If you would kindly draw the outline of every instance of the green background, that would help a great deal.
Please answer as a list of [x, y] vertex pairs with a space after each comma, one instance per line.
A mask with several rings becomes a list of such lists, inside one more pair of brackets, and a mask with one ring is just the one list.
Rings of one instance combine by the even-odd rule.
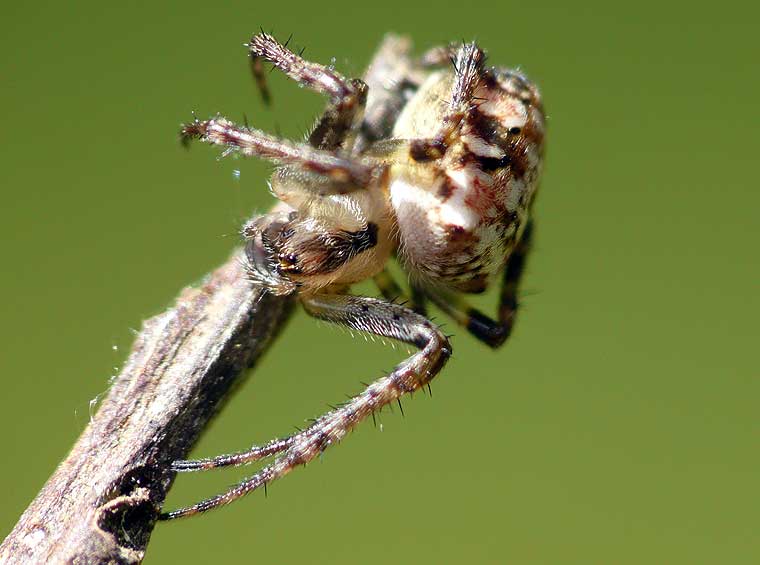
[[[757, 8], [731, 3], [575, 3], [515, 2], [443, 3], [287, 2], [75, 3], [14, 3], [4, 7], [0, 40], [2, 313], [0, 371], [2, 381], [0, 538], [4, 537], [88, 421], [90, 400], [103, 393], [127, 354], [136, 327], [171, 303], [178, 291], [223, 261], [237, 241], [237, 229], [247, 215], [270, 205], [265, 180], [270, 167], [255, 161], [217, 161], [211, 148], [179, 149], [177, 126], [195, 110], [203, 117], [217, 111], [296, 138], [306, 130], [324, 102], [273, 73], [274, 108], [263, 109], [250, 81], [243, 43], [261, 26], [306, 47], [308, 57], [360, 75], [384, 31], [410, 33], [420, 50], [442, 41], [475, 38], [489, 51], [491, 62], [523, 68], [543, 88], [549, 120], [547, 168], [539, 201], [537, 245], [529, 266], [519, 324], [510, 344], [495, 354], [456, 329], [454, 358], [433, 387], [433, 399], [420, 395], [405, 404], [406, 417], [384, 412], [377, 428], [366, 424], [319, 462], [230, 507], [207, 516], [156, 527], [146, 562], [363, 563], [732, 563], [760, 563], [760, 445], [758, 341], [758, 127]], [[402, 354], [320, 325], [299, 313], [250, 380], [214, 422], [194, 453], [208, 455], [235, 450], [288, 431], [399, 361]], [[167, 502], [170, 508], [216, 493], [243, 475], [237, 471], [180, 477]]]

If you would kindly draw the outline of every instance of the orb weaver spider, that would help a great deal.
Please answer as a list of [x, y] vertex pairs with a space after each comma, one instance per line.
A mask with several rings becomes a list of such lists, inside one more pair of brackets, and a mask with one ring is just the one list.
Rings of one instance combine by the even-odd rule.
[[[195, 139], [225, 148], [224, 152], [259, 157], [277, 164], [269, 186], [281, 204], [270, 213], [252, 218], [243, 228], [247, 276], [275, 295], [296, 294], [307, 313], [316, 318], [416, 346], [419, 350], [359, 394], [319, 418], [303, 431], [238, 453], [199, 460], [175, 461], [174, 471], [195, 471], [245, 464], [274, 456], [273, 461], [223, 494], [160, 516], [166, 520], [193, 515], [228, 503], [267, 484], [314, 459], [377, 410], [425, 386], [441, 371], [452, 352], [448, 338], [424, 314], [428, 300], [483, 342], [496, 349], [511, 333], [517, 309], [517, 292], [533, 232], [530, 212], [538, 186], [543, 154], [544, 116], [540, 95], [534, 84], [516, 70], [486, 66], [485, 52], [474, 42], [435, 47], [419, 57], [411, 56], [409, 40], [385, 41], [366, 74], [374, 80], [348, 79], [329, 67], [310, 62], [262, 31], [248, 43], [252, 72], [266, 102], [269, 96], [262, 64], [267, 61], [294, 81], [329, 98], [329, 103], [305, 142], [289, 141], [218, 117], [186, 123], [180, 131], [183, 142]], [[463, 295], [483, 292], [497, 275], [501, 280], [500, 303], [493, 319], [469, 305]], [[396, 300], [404, 294], [385, 267], [394, 256], [409, 277], [411, 292], [405, 306]], [[349, 285], [373, 278], [385, 299], [350, 295]]]

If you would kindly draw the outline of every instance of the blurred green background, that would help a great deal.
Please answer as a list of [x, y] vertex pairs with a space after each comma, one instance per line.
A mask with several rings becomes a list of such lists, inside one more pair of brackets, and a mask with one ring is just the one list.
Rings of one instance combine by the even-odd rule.
[[[385, 412], [377, 428], [366, 424], [319, 462], [260, 493], [202, 518], [157, 526], [147, 556], [147, 563], [513, 563], [522, 564], [759, 563], [760, 559], [758, 296], [760, 285], [757, 161], [757, 6], [746, 3], [487, 3], [195, 2], [178, 3], [15, 3], [5, 6], [0, 54], [3, 145], [0, 160], [3, 325], [0, 329], [2, 399], [0, 538], [5, 536], [89, 420], [90, 400], [107, 391], [109, 376], [117, 372], [143, 319], [170, 305], [178, 291], [223, 261], [237, 242], [237, 228], [252, 211], [268, 207], [267, 165], [255, 161], [216, 160], [212, 148], [180, 149], [175, 136], [180, 121], [219, 112], [289, 136], [301, 136], [324, 102], [273, 73], [274, 108], [263, 109], [250, 80], [243, 43], [261, 26], [306, 47], [308, 56], [359, 76], [385, 31], [409, 33], [420, 50], [445, 40], [475, 38], [489, 51], [491, 62], [520, 67], [542, 86], [549, 118], [548, 161], [538, 208], [537, 250], [531, 259], [517, 332], [507, 347], [495, 354], [456, 329], [455, 356], [428, 396], [406, 401], [406, 418]], [[226, 453], [286, 432], [398, 362], [402, 354], [317, 324], [300, 312], [254, 374], [204, 436], [195, 455]], [[172, 508], [215, 493], [242, 476], [234, 471], [179, 478], [167, 504]]]

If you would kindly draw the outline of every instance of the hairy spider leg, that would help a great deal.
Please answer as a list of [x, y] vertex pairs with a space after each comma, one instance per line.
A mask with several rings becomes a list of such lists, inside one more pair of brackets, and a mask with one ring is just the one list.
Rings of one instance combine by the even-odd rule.
[[293, 445], [294, 437], [282, 439], [275, 439], [262, 446], [254, 446], [248, 450], [232, 454], [221, 455], [214, 457], [195, 460], [180, 460], [174, 461], [171, 465], [172, 471], [181, 472], [199, 471], [232, 466], [239, 466], [260, 460], [271, 456], [281, 452]]
[[193, 122], [182, 127], [183, 140], [198, 138], [208, 143], [222, 145], [248, 156], [257, 156], [287, 166], [278, 171], [273, 178], [273, 187], [279, 198], [287, 202], [296, 199], [342, 194], [366, 187], [380, 174], [380, 167], [344, 156], [350, 148], [366, 103], [367, 87], [361, 79], [347, 79], [328, 67], [307, 61], [278, 42], [270, 35], [263, 33], [253, 36], [248, 46], [250, 51], [252, 69], [265, 99], [268, 95], [262, 73], [261, 61], [268, 61], [298, 83], [331, 97], [328, 105], [308, 139], [308, 145], [278, 138], [260, 131], [237, 125], [223, 118]]
[[451, 42], [444, 45], [435, 45], [426, 50], [415, 62], [422, 68], [427, 69], [452, 65], [456, 66], [457, 57], [461, 47], [464, 45], [464, 42]]
[[[322, 416], [306, 429], [282, 441], [288, 442], [287, 446], [273, 462], [226, 492], [188, 507], [162, 514], [159, 519], [168, 520], [197, 514], [229, 503], [285, 475], [298, 466], [305, 465], [317, 457], [331, 445], [338, 443], [352, 429], [369, 416], [408, 393], [412, 393], [424, 386], [440, 372], [451, 354], [451, 348], [447, 339], [429, 320], [400, 305], [373, 298], [345, 295], [320, 294], [301, 298], [306, 311], [316, 318], [342, 325], [352, 329], [404, 342], [416, 346], [420, 350], [395, 367], [392, 372], [368, 385], [363, 392], [353, 397], [339, 407]], [[202, 461], [176, 462], [184, 470], [197, 470], [215, 466]], [[254, 460], [266, 448], [254, 448], [248, 452]], [[246, 454], [235, 454], [232, 458], [245, 459]]]
[[517, 295], [527, 258], [532, 248], [532, 239], [534, 231], [534, 225], [531, 219], [527, 225], [519, 242], [510, 255], [504, 268], [497, 315], [497, 320], [493, 319], [471, 306], [462, 295], [434, 289], [425, 289], [425, 293], [437, 306], [458, 323], [469, 331], [473, 336], [493, 348], [501, 347], [511, 334], [515, 321], [518, 308]]
[[[326, 94], [330, 99], [326, 108], [309, 137], [309, 142], [312, 146], [327, 149], [350, 148], [357, 131], [356, 127], [361, 121], [367, 97], [367, 85], [359, 78], [348, 79], [329, 67], [308, 61], [291, 51], [272, 36], [263, 32], [253, 36], [248, 45], [253, 71], [260, 88], [264, 85], [263, 68], [257, 63], [263, 60], [269, 62], [296, 82], [319, 93]], [[262, 96], [269, 91], [264, 86]]]
[[370, 144], [390, 137], [396, 120], [407, 102], [424, 82], [427, 76], [426, 69], [410, 56], [411, 42], [408, 38], [387, 33], [371, 62], [365, 75], [370, 94], [354, 147], [355, 152], [362, 153]]
[[[183, 126], [181, 130], [182, 141], [186, 143], [191, 139], [198, 139], [209, 144], [227, 147], [229, 151], [236, 151], [246, 156], [256, 156], [283, 165], [290, 165], [328, 178], [334, 182], [329, 189], [339, 193], [350, 191], [368, 186], [377, 175], [378, 165], [340, 156], [334, 151], [319, 149], [307, 144], [285, 140], [258, 130], [240, 126], [222, 117], [218, 117], [208, 120], [196, 120]], [[320, 190], [329, 190], [321, 185]]]
[[475, 43], [464, 43], [458, 48], [455, 58], [452, 62], [455, 68], [455, 77], [448, 109], [444, 115], [438, 132], [430, 140], [420, 140], [413, 145], [412, 156], [417, 161], [429, 161], [441, 158], [444, 154], [466, 113], [470, 110], [473, 100], [475, 91], [486, 72], [484, 66], [486, 55]]

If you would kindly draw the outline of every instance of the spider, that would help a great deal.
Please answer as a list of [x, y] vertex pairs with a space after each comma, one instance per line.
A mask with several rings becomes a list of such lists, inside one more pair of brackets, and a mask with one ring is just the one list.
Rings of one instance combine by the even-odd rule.
[[[326, 108], [305, 142], [293, 142], [217, 117], [182, 125], [182, 141], [196, 139], [226, 148], [224, 152], [267, 159], [277, 165], [269, 186], [280, 202], [270, 213], [253, 218], [242, 228], [247, 276], [276, 295], [296, 294], [307, 313], [316, 318], [415, 346], [419, 350], [346, 402], [317, 419], [305, 430], [238, 453], [172, 463], [174, 471], [197, 471], [244, 464], [273, 457], [268, 465], [222, 494], [160, 516], [165, 520], [194, 515], [229, 503], [310, 462], [375, 411], [427, 385], [442, 369], [452, 353], [448, 338], [425, 315], [426, 302], [431, 302], [480, 340], [496, 349], [510, 336], [517, 309], [517, 292], [533, 232], [530, 212], [537, 190], [543, 154], [544, 116], [538, 88], [518, 71], [487, 66], [485, 52], [474, 42], [435, 47], [419, 57], [411, 56], [409, 39], [388, 36], [369, 67], [367, 82], [342, 76], [332, 68], [308, 61], [262, 31], [247, 44], [252, 71], [266, 103], [269, 97], [262, 64], [267, 61], [297, 83], [329, 97]], [[464, 295], [483, 292], [494, 278], [501, 278], [500, 303], [494, 320], [469, 305]], [[405, 295], [385, 266], [394, 256], [409, 278], [410, 293], [403, 305], [396, 299]], [[384, 299], [349, 294], [350, 284], [373, 278]]]

